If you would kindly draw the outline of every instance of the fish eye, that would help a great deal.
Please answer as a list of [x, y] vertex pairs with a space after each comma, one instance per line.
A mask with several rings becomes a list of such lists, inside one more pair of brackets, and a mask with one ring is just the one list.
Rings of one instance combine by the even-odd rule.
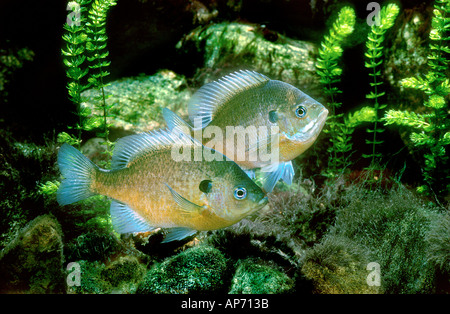
[[303, 106], [298, 106], [295, 111], [295, 115], [299, 118], [303, 118], [305, 117], [307, 113], [307, 109]]
[[211, 191], [212, 187], [212, 181], [210, 180], [202, 180], [199, 186], [200, 191], [204, 192], [205, 193], [209, 193]]
[[269, 112], [269, 121], [272, 123], [276, 123], [278, 120], [278, 115], [276, 111], [277, 110], [272, 110], [270, 111]]
[[246, 198], [247, 194], [247, 190], [243, 187], [239, 187], [234, 190], [234, 197], [239, 200], [242, 200]]

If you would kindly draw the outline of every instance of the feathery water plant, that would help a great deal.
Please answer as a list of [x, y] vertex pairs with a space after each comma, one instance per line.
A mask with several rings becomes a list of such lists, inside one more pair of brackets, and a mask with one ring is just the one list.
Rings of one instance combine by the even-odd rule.
[[80, 105], [82, 101], [81, 94], [87, 87], [84, 77], [88, 74], [88, 69], [84, 65], [86, 58], [85, 54], [87, 37], [85, 30], [85, 26], [87, 18], [87, 6], [92, 0], [80, 0], [68, 2], [67, 9], [73, 11], [68, 16], [67, 20], [63, 27], [65, 31], [62, 37], [66, 44], [65, 48], [61, 50], [63, 57], [63, 61], [66, 67], [66, 74], [69, 80], [67, 86], [69, 98], [76, 106], [77, 110], [77, 114], [79, 121], [75, 128], [78, 132], [77, 137], [71, 135], [66, 132], [61, 132], [58, 136], [58, 142], [66, 142], [72, 145], [80, 146], [81, 142], [81, 133], [86, 115]]
[[423, 91], [429, 98], [424, 104], [427, 110], [424, 114], [407, 111], [390, 110], [386, 113], [384, 119], [386, 124], [396, 124], [414, 129], [410, 135], [411, 142], [424, 152], [423, 178], [426, 184], [419, 187], [418, 191], [429, 194], [433, 193], [439, 197], [444, 197], [450, 190], [450, 171], [448, 163], [449, 159], [447, 150], [450, 143], [450, 108], [449, 104], [450, 84], [448, 74], [450, 58], [450, 0], [436, 0], [432, 21], [432, 28], [430, 32], [430, 51], [428, 58], [429, 72], [423, 77], [412, 77], [401, 80], [401, 85], [406, 88], [411, 88]]
[[107, 122], [108, 112], [111, 108], [112, 105], [107, 105], [105, 92], [104, 89], [107, 85], [104, 80], [110, 73], [106, 70], [109, 66], [111, 62], [106, 59], [109, 54], [108, 50], [106, 48], [107, 44], [106, 25], [106, 19], [108, 11], [112, 6], [116, 5], [116, 1], [112, 0], [95, 0], [92, 4], [91, 8], [89, 12], [86, 31], [87, 35], [86, 50], [90, 53], [87, 58], [89, 62], [90, 75], [89, 76], [88, 81], [93, 87], [102, 93], [98, 96], [101, 100], [99, 109], [103, 112], [103, 117], [94, 117], [94, 125], [99, 125], [103, 131], [98, 133], [99, 136], [104, 138], [107, 146], [107, 153], [112, 154], [112, 143], [109, 139], [109, 126]]
[[363, 154], [363, 157], [371, 158], [371, 166], [374, 167], [378, 163], [375, 161], [381, 157], [381, 153], [376, 153], [376, 145], [382, 144], [383, 140], [377, 140], [377, 133], [381, 133], [385, 130], [379, 127], [379, 123], [381, 123], [381, 118], [378, 111], [385, 109], [388, 105], [379, 103], [379, 98], [385, 95], [385, 91], [380, 91], [380, 86], [384, 83], [380, 80], [381, 72], [379, 67], [382, 63], [384, 35], [394, 24], [399, 11], [398, 5], [393, 4], [389, 4], [380, 10], [379, 23], [374, 23], [371, 27], [366, 43], [367, 50], [365, 54], [367, 60], [365, 63], [365, 67], [373, 71], [368, 75], [372, 77], [373, 82], [369, 82], [372, 89], [366, 96], [367, 99], [372, 99], [374, 102], [374, 109], [375, 117], [373, 127], [373, 129], [368, 128], [367, 132], [372, 134], [373, 136], [371, 140], [366, 139], [366, 143], [372, 145], [372, 154]]
[[336, 20], [333, 24], [330, 30], [329, 35], [325, 35], [323, 40], [319, 49], [319, 56], [316, 63], [317, 73], [320, 77], [320, 82], [323, 86], [324, 93], [330, 100], [327, 107], [330, 111], [327, 121], [327, 126], [324, 130], [330, 137], [331, 147], [327, 150], [330, 154], [327, 176], [334, 177], [340, 169], [344, 168], [347, 162], [348, 154], [352, 147], [350, 140], [353, 129], [348, 127], [344, 120], [343, 113], [337, 114], [336, 110], [343, 104], [337, 100], [337, 95], [343, 92], [335, 85], [340, 81], [342, 69], [339, 65], [339, 61], [343, 53], [342, 44], [346, 37], [353, 32], [356, 18], [354, 9], [345, 5], [339, 12]]
[[[64, 26], [65, 32], [62, 39], [67, 43], [65, 49], [62, 49], [63, 61], [66, 66], [66, 73], [69, 79], [67, 87], [70, 100], [76, 105], [79, 122], [75, 127], [78, 131], [78, 137], [73, 136], [63, 132], [58, 135], [59, 142], [68, 142], [79, 147], [81, 143], [81, 131], [102, 130], [96, 134], [104, 138], [107, 146], [107, 153], [111, 153], [112, 144], [107, 137], [109, 133], [107, 120], [109, 107], [106, 104], [106, 96], [104, 92], [105, 83], [104, 78], [109, 74], [106, 70], [111, 63], [105, 59], [109, 53], [106, 48], [106, 43], [107, 39], [105, 26], [108, 11], [112, 6], [116, 5], [116, 1], [112, 0], [79, 0], [69, 2], [68, 9], [74, 12], [68, 16], [73, 19], [68, 19]], [[100, 110], [104, 116], [90, 116], [91, 112], [88, 108], [81, 106], [82, 100], [81, 93], [85, 90], [92, 87], [99, 90], [102, 101]]]

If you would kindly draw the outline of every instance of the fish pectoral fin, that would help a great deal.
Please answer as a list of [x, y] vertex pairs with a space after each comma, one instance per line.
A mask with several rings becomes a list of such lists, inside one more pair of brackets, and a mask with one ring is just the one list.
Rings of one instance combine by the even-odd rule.
[[114, 229], [119, 233], [147, 232], [156, 229], [156, 228], [148, 224], [146, 220], [127, 205], [123, 203], [113, 200], [111, 203], [110, 210], [112, 222]]
[[174, 200], [180, 207], [185, 214], [189, 214], [198, 213], [204, 210], [204, 207], [196, 204], [188, 200], [182, 196], [168, 185], [166, 182], [165, 184], [169, 189], [172, 195]]
[[292, 181], [294, 175], [294, 171], [293, 166], [291, 161], [289, 162], [278, 163], [272, 164], [261, 169], [263, 175], [262, 179], [263, 183], [263, 190], [267, 193], [271, 192], [278, 181], [281, 179], [290, 185]]
[[284, 171], [281, 178], [286, 184], [291, 185], [293, 180], [294, 174], [295, 174], [293, 166], [292, 162], [293, 161], [285, 162], [285, 164]]
[[160, 243], [165, 243], [178, 240], [181, 240], [192, 235], [196, 233], [198, 231], [189, 228], [181, 227], [174, 227], [176, 228], [171, 228], [167, 230], [168, 232], [165, 236], [164, 240]]

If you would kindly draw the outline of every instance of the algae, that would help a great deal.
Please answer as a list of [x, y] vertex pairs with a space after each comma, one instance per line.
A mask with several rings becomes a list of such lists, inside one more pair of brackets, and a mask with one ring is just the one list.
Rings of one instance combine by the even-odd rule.
[[179, 254], [169, 258], [161, 263], [154, 266], [148, 272], [138, 288], [137, 293], [142, 294], [161, 294], [174, 293], [178, 294], [197, 293], [211, 293], [221, 291], [224, 287], [229, 266], [227, 258], [217, 249], [204, 245], [200, 245], [189, 249]]
[[294, 285], [294, 281], [290, 278], [276, 266], [260, 260], [250, 259], [246, 259], [238, 262], [235, 274], [232, 280], [232, 284], [229, 293], [232, 294], [280, 294], [292, 292]]

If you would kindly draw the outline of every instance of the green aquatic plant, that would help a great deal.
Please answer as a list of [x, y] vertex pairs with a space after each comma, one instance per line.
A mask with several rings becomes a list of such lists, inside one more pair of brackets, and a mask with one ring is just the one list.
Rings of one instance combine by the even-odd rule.
[[337, 113], [337, 109], [343, 104], [337, 100], [337, 95], [343, 92], [335, 85], [340, 81], [342, 69], [338, 63], [343, 53], [342, 44], [345, 39], [353, 32], [356, 18], [354, 9], [346, 6], [339, 11], [338, 16], [331, 28], [328, 35], [325, 35], [323, 40], [319, 49], [319, 56], [316, 63], [317, 73], [320, 77], [320, 82], [323, 86], [324, 93], [330, 100], [328, 107], [330, 113], [327, 120], [327, 126], [324, 130], [330, 137], [331, 147], [327, 150], [330, 154], [327, 176], [335, 176], [339, 170], [344, 168], [347, 163], [348, 153], [352, 150], [351, 137], [352, 129], [348, 127], [344, 120], [344, 113]]
[[410, 135], [411, 141], [416, 148], [422, 151], [424, 156], [423, 177], [426, 184], [419, 187], [417, 191], [429, 194], [433, 193], [439, 197], [447, 195], [450, 188], [450, 179], [449, 156], [447, 150], [450, 143], [450, 108], [449, 104], [450, 84], [448, 74], [450, 46], [450, 0], [436, 0], [430, 35], [430, 52], [428, 56], [429, 71], [425, 76], [405, 78], [401, 81], [401, 85], [406, 88], [411, 88], [422, 91], [428, 96], [428, 100], [424, 102], [425, 113], [417, 113], [409, 111], [389, 110], [385, 115], [384, 120], [386, 124], [394, 124], [414, 129]]
[[[79, 118], [78, 124], [74, 127], [78, 132], [77, 136], [71, 135], [64, 131], [58, 135], [58, 142], [64, 142], [81, 147], [81, 131], [101, 130], [98, 134], [99, 137], [103, 137], [107, 146], [107, 152], [111, 153], [112, 149], [112, 144], [108, 138], [109, 133], [107, 120], [108, 114], [108, 110], [112, 108], [106, 104], [106, 100], [107, 96], [104, 91], [105, 84], [104, 80], [109, 74], [106, 69], [111, 64], [106, 59], [109, 54], [107, 48], [106, 21], [107, 13], [112, 6], [116, 5], [116, 1], [110, 0], [80, 0], [68, 2], [68, 9], [74, 12], [68, 16], [68, 21], [64, 24], [65, 33], [62, 37], [66, 44], [66, 47], [62, 49], [63, 61], [66, 67], [66, 74], [69, 80], [67, 87], [70, 99], [77, 108], [77, 114]], [[83, 101], [81, 93], [92, 86], [101, 92], [99, 96], [102, 100], [99, 105], [102, 116], [91, 116], [92, 111], [88, 108], [81, 105]]]
[[107, 105], [104, 87], [106, 87], [105, 78], [110, 74], [107, 70], [111, 62], [106, 59], [109, 54], [107, 49], [106, 20], [107, 14], [110, 8], [116, 5], [116, 1], [112, 0], [95, 0], [92, 5], [89, 11], [88, 20], [86, 24], [86, 30], [87, 36], [86, 49], [89, 53], [87, 57], [89, 64], [90, 73], [88, 81], [93, 87], [101, 92], [100, 99], [102, 100], [99, 105], [103, 115], [100, 117], [93, 117], [92, 123], [100, 128], [102, 131], [97, 134], [104, 139], [107, 147], [107, 153], [112, 154], [112, 149], [113, 143], [109, 139], [109, 125], [107, 121], [108, 113], [111, 109], [112, 105]]
[[85, 26], [87, 19], [87, 6], [92, 0], [69, 1], [67, 8], [74, 12], [68, 16], [66, 23], [63, 26], [65, 32], [62, 37], [66, 47], [61, 50], [68, 80], [67, 88], [70, 99], [77, 109], [77, 114], [79, 121], [75, 127], [74, 127], [78, 134], [74, 136], [66, 132], [62, 132], [58, 134], [58, 141], [68, 143], [80, 147], [81, 141], [81, 133], [83, 129], [84, 121], [86, 119], [87, 113], [83, 111], [80, 105], [82, 101], [81, 92], [88, 88], [84, 78], [88, 73], [88, 69], [84, 65], [86, 58], [85, 54], [87, 38], [85, 30]]
[[385, 92], [380, 90], [380, 88], [383, 83], [380, 79], [381, 73], [380, 67], [382, 63], [383, 49], [382, 45], [385, 38], [384, 34], [393, 26], [399, 11], [398, 5], [393, 4], [389, 4], [380, 10], [379, 23], [374, 23], [371, 27], [366, 43], [367, 50], [365, 54], [367, 60], [365, 63], [365, 67], [373, 71], [369, 75], [373, 79], [370, 83], [372, 90], [366, 96], [367, 99], [371, 99], [374, 103], [373, 108], [375, 116], [373, 127], [372, 129], [368, 128], [367, 132], [373, 135], [371, 140], [366, 139], [366, 143], [372, 145], [372, 150], [371, 154], [363, 154], [363, 157], [371, 158], [371, 165], [375, 167], [376, 159], [381, 158], [381, 153], [376, 152], [376, 146], [384, 142], [381, 140], [377, 139], [377, 133], [381, 133], [385, 129], [380, 128], [381, 118], [379, 112], [387, 107], [387, 105], [379, 103], [381, 97], [385, 95]]

